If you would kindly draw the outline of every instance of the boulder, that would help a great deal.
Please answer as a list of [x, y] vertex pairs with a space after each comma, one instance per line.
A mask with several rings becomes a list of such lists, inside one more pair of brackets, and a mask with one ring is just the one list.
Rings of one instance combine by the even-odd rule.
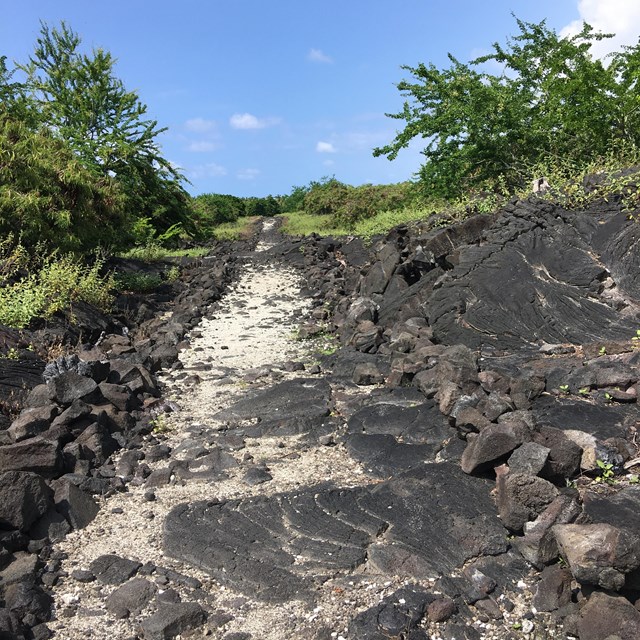
[[636, 535], [607, 524], [601, 523], [588, 525], [567, 524], [553, 526], [553, 532], [561, 553], [566, 560], [575, 579], [582, 584], [595, 585], [611, 591], [619, 591], [625, 587], [625, 575], [640, 567], [640, 537]]
[[19, 471], [8, 471], [0, 475], [0, 528], [18, 529], [26, 532], [32, 524], [53, 506], [53, 493], [42, 477], [34, 473]]
[[206, 620], [206, 613], [198, 603], [191, 602], [173, 604], [169, 603], [163, 605], [156, 613], [142, 621], [141, 628], [144, 640], [169, 640], [187, 631], [201, 626]]
[[48, 440], [42, 437], [38, 436], [10, 445], [0, 446], [0, 468], [4, 471], [30, 471], [46, 477], [55, 477], [62, 471], [62, 455], [58, 442]]
[[620, 640], [637, 640], [640, 636], [640, 612], [625, 598], [596, 591], [591, 596], [581, 611], [578, 623], [578, 629], [580, 640], [604, 640], [616, 638]]
[[557, 488], [551, 483], [541, 478], [527, 474], [510, 472], [506, 465], [496, 469], [497, 479], [497, 501], [500, 518], [506, 527], [514, 531], [520, 531], [528, 521], [535, 519], [551, 504], [558, 494]]

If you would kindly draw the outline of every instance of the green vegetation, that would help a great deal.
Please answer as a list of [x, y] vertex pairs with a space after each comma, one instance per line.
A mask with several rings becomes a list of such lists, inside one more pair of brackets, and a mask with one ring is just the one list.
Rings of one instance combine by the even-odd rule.
[[[461, 198], [470, 193], [513, 193], [527, 187], [531, 178], [540, 177], [539, 166], [570, 168], [574, 176], [589, 165], [611, 157], [635, 155], [640, 147], [640, 110], [637, 105], [640, 74], [640, 44], [614, 54], [605, 63], [591, 55], [591, 44], [608, 36], [595, 33], [587, 23], [575, 37], [561, 37], [543, 23], [533, 24], [517, 20], [520, 33], [504, 45], [493, 43], [493, 52], [464, 64], [449, 54], [451, 66], [440, 71], [432, 63], [403, 67], [412, 77], [397, 84], [404, 101], [402, 111], [389, 116], [406, 124], [390, 144], [373, 150], [375, 155], [393, 159], [418, 136], [428, 144], [423, 151], [426, 161], [419, 171], [419, 185], [425, 197]], [[487, 73], [486, 62], [503, 69], [499, 74]]]
[[596, 482], [601, 483], [611, 484], [615, 484], [615, 476], [614, 465], [611, 463], [607, 463], [600, 459], [596, 459], [596, 464], [599, 470], [599, 473], [595, 479]]
[[[63, 22], [57, 29], [43, 23], [38, 40], [28, 61], [9, 72], [4, 57], [0, 61], [0, 231], [15, 230], [17, 222], [23, 243], [30, 249], [36, 241], [46, 242], [50, 248], [86, 252], [98, 246], [125, 247], [135, 243], [140, 221], [148, 221], [157, 237], [178, 225], [188, 229], [191, 199], [181, 185], [183, 178], [160, 153], [157, 139], [164, 130], [146, 116], [147, 109], [135, 92], [129, 92], [114, 74], [115, 62], [110, 53], [98, 49], [89, 53], [81, 50], [81, 37]], [[22, 82], [13, 80], [16, 70], [25, 78]]]
[[74, 255], [42, 252], [31, 257], [21, 243], [14, 244], [13, 238], [9, 236], [0, 243], [0, 276], [2, 283], [0, 290], [0, 323], [15, 328], [24, 328], [37, 318], [49, 318], [59, 311], [66, 311], [73, 317], [73, 305], [83, 301], [106, 311], [110, 308], [112, 301], [111, 291], [114, 287], [113, 277], [109, 275], [102, 275], [103, 261], [96, 258], [91, 265], [82, 264]]
[[219, 240], [236, 240], [249, 237], [258, 218], [253, 216], [240, 219], [232, 222], [222, 223], [212, 230], [213, 237]]
[[[160, 276], [103, 275], [102, 261], [94, 258], [95, 250], [148, 261], [207, 254], [207, 249], [175, 249], [195, 240], [246, 238], [258, 217], [284, 215], [283, 231], [290, 234], [358, 235], [368, 239], [399, 224], [425, 219], [439, 211], [439, 221], [455, 221], [470, 214], [495, 211], [510, 198], [530, 195], [532, 180], [544, 177], [550, 186], [538, 195], [573, 209], [587, 206], [592, 201], [617, 197], [629, 211], [639, 208], [638, 172], [625, 169], [640, 166], [640, 44], [613, 54], [604, 62], [591, 55], [592, 44], [605, 37], [587, 25], [574, 37], [561, 37], [545, 25], [516, 21], [520, 32], [505, 44], [494, 43], [491, 53], [464, 64], [450, 55], [450, 67], [438, 70], [432, 63], [402, 67], [411, 76], [397, 85], [405, 104], [392, 118], [404, 124], [392, 142], [373, 151], [392, 160], [417, 137], [425, 140], [425, 162], [412, 183], [351, 186], [329, 176], [292, 189], [288, 195], [249, 198], [210, 193], [191, 198], [184, 189], [185, 178], [161, 154], [158, 137], [166, 130], [147, 115], [147, 106], [115, 76], [115, 61], [108, 51], [83, 49], [80, 36], [64, 23], [54, 29], [44, 23], [29, 59], [11, 69], [0, 55], [0, 236], [6, 239], [0, 243], [0, 322], [18, 328], [84, 301], [108, 309], [113, 285], [144, 292], [179, 276], [177, 269]], [[640, 333], [631, 340], [637, 347]]]
[[117, 273], [114, 277], [115, 285], [118, 290], [129, 292], [144, 293], [148, 293], [155, 290], [164, 283], [161, 276], [157, 274], [139, 273]]

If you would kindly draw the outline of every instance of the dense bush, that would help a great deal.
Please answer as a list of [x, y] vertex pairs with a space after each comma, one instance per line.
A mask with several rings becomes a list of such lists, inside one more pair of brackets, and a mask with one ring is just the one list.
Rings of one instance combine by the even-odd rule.
[[[129, 92], [114, 74], [115, 62], [110, 53], [97, 49], [90, 53], [81, 52], [81, 38], [63, 23], [57, 30], [43, 24], [32, 55], [26, 63], [9, 71], [5, 57], [0, 57], [0, 231], [9, 228], [22, 231], [22, 241], [28, 245], [38, 239], [63, 248], [80, 251], [101, 245], [128, 245], [137, 239], [134, 226], [138, 220], [147, 220], [154, 228], [154, 237], [160, 237], [179, 222], [184, 230], [189, 228], [190, 198], [181, 185], [182, 177], [159, 152], [158, 137], [164, 130], [153, 120], [146, 118], [146, 108], [135, 92]], [[24, 81], [15, 81], [15, 70], [22, 71]]]
[[372, 217], [384, 211], [394, 211], [408, 206], [415, 197], [415, 191], [412, 183], [403, 183], [392, 185], [373, 185], [369, 184], [356, 187], [344, 184], [333, 178], [325, 178], [320, 181], [311, 183], [304, 197], [304, 209], [307, 214], [323, 216], [331, 215], [337, 225], [352, 226], [359, 221]]
[[85, 167], [68, 145], [45, 129], [40, 132], [33, 131], [23, 122], [0, 112], [0, 234], [17, 233], [24, 244], [31, 247], [40, 241], [67, 251], [83, 251], [100, 244], [118, 244], [122, 236], [122, 229], [129, 226], [129, 218], [124, 211], [124, 199], [115, 181], [108, 176], [99, 178]]

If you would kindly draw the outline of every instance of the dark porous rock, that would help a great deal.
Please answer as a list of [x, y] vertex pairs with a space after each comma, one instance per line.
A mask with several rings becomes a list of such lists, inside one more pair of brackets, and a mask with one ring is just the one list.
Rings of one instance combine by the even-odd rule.
[[423, 465], [427, 461], [432, 461], [443, 444], [409, 444], [401, 441], [392, 434], [354, 434], [345, 436], [344, 443], [350, 456], [359, 461], [365, 466], [368, 472], [383, 478], [388, 478], [409, 469]]
[[235, 421], [250, 420], [255, 421], [256, 416], [261, 417], [258, 423], [246, 428], [246, 436], [257, 437], [268, 432], [272, 435], [295, 435], [312, 429], [325, 421], [331, 410], [331, 389], [326, 380], [301, 378], [287, 381], [276, 385], [264, 391], [259, 391], [250, 395], [214, 416], [215, 420]]
[[[271, 602], [310, 598], [316, 586], [338, 571], [351, 570], [367, 562], [372, 572], [416, 578], [450, 570], [481, 554], [500, 554], [507, 550], [506, 531], [492, 513], [494, 509], [488, 493], [489, 483], [463, 474], [454, 464], [428, 464], [406, 473], [402, 477], [369, 487], [346, 489], [309, 489], [272, 496], [259, 496], [242, 500], [200, 502], [176, 506], [166, 518], [164, 528], [164, 550], [168, 555], [201, 568], [226, 583], [257, 598]], [[378, 538], [386, 530], [384, 540]]]
[[353, 382], [357, 385], [367, 385], [382, 384], [384, 381], [384, 376], [374, 363], [360, 363], [356, 365], [352, 378]]
[[5, 607], [13, 613], [18, 619], [25, 620], [28, 616], [32, 623], [30, 626], [47, 621], [49, 619], [53, 598], [43, 590], [40, 586], [35, 583], [35, 578], [29, 580], [24, 580], [8, 585], [4, 590], [4, 601]]
[[584, 512], [590, 522], [610, 524], [620, 529], [624, 529], [634, 532], [640, 531], [640, 487], [634, 486], [627, 486], [612, 495], [603, 495], [592, 492], [586, 492], [584, 496]]
[[25, 409], [21, 413], [12, 423], [7, 431], [15, 443], [25, 439], [33, 437], [47, 430], [58, 412], [57, 405], [48, 404], [43, 406]]
[[455, 433], [449, 426], [448, 420], [442, 416], [433, 400], [424, 401], [417, 403], [413, 400], [405, 402], [393, 398], [368, 405], [353, 414], [347, 422], [347, 433], [352, 434], [364, 434], [368, 435], [383, 434], [390, 434], [407, 444], [434, 444], [434, 454], [444, 441]]
[[53, 493], [42, 477], [34, 473], [18, 471], [8, 471], [0, 475], [0, 528], [18, 529], [26, 532], [36, 520], [46, 513], [53, 505]]
[[529, 434], [519, 425], [506, 422], [497, 424], [492, 424], [477, 435], [469, 437], [469, 443], [463, 454], [461, 464], [463, 471], [469, 474], [495, 467], [527, 439]]
[[165, 604], [154, 614], [142, 621], [141, 627], [144, 640], [169, 640], [187, 631], [203, 625], [206, 620], [206, 613], [199, 604], [192, 602]]
[[74, 400], [81, 399], [90, 402], [98, 397], [98, 385], [94, 380], [90, 378], [72, 371], [67, 371], [53, 378], [47, 383], [50, 389], [51, 398], [61, 405], [66, 406], [71, 405]]
[[547, 461], [540, 475], [545, 478], [562, 481], [566, 478], [573, 478], [579, 471], [582, 454], [582, 449], [565, 434], [559, 429], [552, 427], [542, 426], [533, 437], [536, 443], [549, 449]]
[[515, 538], [513, 544], [527, 561], [539, 569], [553, 561], [558, 557], [559, 552], [552, 527], [557, 524], [567, 524], [573, 522], [580, 514], [582, 510], [575, 496], [559, 495], [535, 520], [524, 525], [524, 536]]
[[406, 586], [387, 596], [378, 604], [357, 615], [349, 624], [349, 637], [371, 640], [386, 640], [390, 638], [397, 638], [428, 639], [428, 635], [419, 629], [418, 625], [424, 617], [428, 606], [435, 601], [436, 597], [424, 588], [417, 586]]
[[98, 557], [90, 564], [89, 569], [102, 584], [119, 585], [125, 582], [130, 578], [134, 576], [142, 564], [136, 561], [110, 554], [106, 554]]
[[142, 451], [135, 449], [123, 452], [119, 459], [116, 468], [116, 474], [123, 477], [132, 476], [141, 460], [145, 459], [145, 455]]
[[[25, 404], [30, 391], [41, 384], [45, 363], [33, 354], [27, 351], [20, 351], [20, 359], [6, 358], [0, 358], [0, 399], [5, 406], [15, 406], [19, 408]], [[0, 329], [0, 343], [7, 345], [4, 339], [7, 332], [13, 331], [3, 326]], [[13, 343], [14, 349], [22, 340], [17, 334], [9, 341]], [[36, 406], [31, 404], [27, 406]]]
[[66, 478], [60, 478], [52, 483], [55, 493], [55, 498], [56, 508], [66, 519], [75, 530], [81, 529], [87, 526], [96, 516], [99, 510], [99, 507], [92, 497], [80, 489]]
[[365, 464], [368, 469], [382, 477], [387, 477], [433, 459], [453, 433], [446, 418], [441, 415], [433, 401], [429, 401], [412, 406], [403, 406], [391, 400], [384, 403], [378, 403], [366, 407], [352, 415], [347, 424], [347, 434], [344, 440], [347, 449], [352, 456]]
[[30, 471], [48, 478], [58, 476], [63, 467], [62, 454], [58, 442], [45, 439], [41, 435], [12, 445], [0, 446], [0, 469], [7, 471]]
[[[457, 266], [448, 271], [425, 305], [425, 311], [437, 342], [448, 344], [464, 344], [474, 349], [491, 344], [501, 349], [525, 349], [532, 342], [581, 344], [599, 340], [622, 340], [635, 332], [633, 320], [622, 316], [613, 307], [594, 297], [606, 270], [594, 255], [592, 239], [597, 223], [578, 213], [567, 212], [550, 204], [532, 198], [515, 203], [511, 211], [504, 211], [486, 232], [482, 244], [460, 247]], [[522, 304], [526, 301], [544, 300], [545, 304]], [[501, 274], [500, 286], [496, 286], [496, 274]], [[581, 309], [578, 322], [575, 308]], [[612, 259], [619, 265], [620, 258]]]
[[115, 360], [111, 362], [111, 369], [107, 379], [107, 382], [126, 386], [132, 393], [137, 393], [144, 392], [154, 395], [158, 394], [156, 383], [151, 373], [143, 365], [120, 360]]
[[29, 530], [29, 536], [35, 540], [47, 539], [52, 542], [61, 542], [72, 529], [67, 519], [60, 513], [54, 509], [49, 509]]
[[97, 422], [95, 422], [82, 432], [76, 440], [76, 444], [80, 446], [83, 457], [91, 461], [97, 466], [104, 463], [108, 457], [120, 448], [120, 445], [114, 438], [107, 427]]
[[604, 406], [582, 401], [565, 398], [553, 398], [546, 396], [536, 401], [532, 411], [537, 424], [543, 424], [563, 430], [575, 430], [584, 431], [601, 440], [614, 437], [627, 437], [627, 428], [640, 419], [640, 412], [637, 407], [608, 405]]
[[525, 442], [513, 452], [509, 458], [507, 463], [511, 471], [517, 473], [522, 473], [535, 476], [543, 469], [550, 452], [548, 448], [533, 442]]
[[572, 575], [569, 570], [559, 565], [552, 565], [545, 568], [542, 572], [533, 600], [533, 604], [538, 611], [549, 612], [557, 610], [569, 604], [571, 600], [571, 589]]
[[0, 583], [4, 589], [11, 584], [26, 581], [33, 581], [35, 572], [43, 566], [36, 554], [25, 552], [16, 552], [14, 555], [10, 564], [0, 572]]
[[119, 587], [109, 595], [105, 602], [107, 610], [113, 614], [116, 618], [125, 618], [134, 613], [140, 612], [153, 598], [157, 591], [156, 585], [144, 578], [133, 578]]
[[506, 527], [514, 531], [520, 531], [528, 521], [535, 519], [551, 504], [558, 494], [558, 489], [551, 483], [541, 478], [523, 473], [513, 473], [504, 465], [496, 469], [497, 481], [497, 501], [500, 518]]
[[561, 553], [566, 560], [575, 579], [582, 584], [595, 585], [611, 591], [619, 591], [625, 587], [625, 575], [640, 567], [640, 537], [634, 533], [630, 533], [607, 524], [600, 523], [588, 525], [568, 524], [554, 526], [553, 531]]
[[457, 606], [452, 599], [445, 597], [439, 597], [430, 603], [427, 608], [427, 614], [429, 621], [437, 623], [443, 622], [447, 620], [457, 612]]
[[103, 397], [121, 411], [129, 411], [135, 408], [135, 404], [134, 397], [129, 389], [125, 386], [106, 382], [99, 383], [99, 389]]
[[267, 468], [260, 466], [255, 466], [248, 469], [245, 473], [243, 478], [243, 482], [251, 486], [262, 484], [269, 481], [273, 479]]
[[92, 571], [80, 569], [75, 569], [71, 572], [70, 577], [77, 582], [86, 583], [92, 582], [96, 580], [96, 576], [94, 575]]
[[620, 596], [615, 596], [596, 591], [591, 596], [585, 606], [581, 609], [578, 624], [578, 629], [580, 640], [605, 640], [615, 638], [622, 640], [637, 640], [640, 636], [640, 612], [626, 599]]
[[93, 422], [91, 418], [92, 410], [92, 406], [78, 399], [73, 401], [70, 406], [54, 419], [52, 423], [52, 427], [63, 426], [70, 426], [81, 430]]

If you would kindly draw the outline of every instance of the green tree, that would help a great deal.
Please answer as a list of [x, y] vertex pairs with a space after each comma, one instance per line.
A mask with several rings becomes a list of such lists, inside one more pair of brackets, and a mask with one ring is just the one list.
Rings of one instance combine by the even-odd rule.
[[293, 186], [290, 194], [280, 197], [280, 208], [282, 213], [290, 213], [303, 210], [304, 206], [304, 199], [309, 190], [309, 187], [299, 186]]
[[98, 48], [89, 54], [80, 52], [81, 38], [64, 21], [59, 28], [51, 28], [43, 23], [35, 49], [27, 64], [18, 66], [26, 75], [25, 87], [36, 103], [41, 125], [46, 126], [56, 136], [66, 141], [89, 169], [102, 179], [108, 176], [114, 178], [125, 197], [128, 210], [136, 216], [151, 219], [160, 233], [178, 222], [186, 223], [189, 210], [189, 197], [181, 186], [182, 176], [161, 154], [157, 138], [166, 130], [146, 116], [147, 108], [135, 92], [128, 91], [114, 73], [115, 60], [109, 52]]
[[[576, 36], [561, 37], [543, 22], [536, 24], [516, 20], [521, 32], [503, 46], [495, 42], [492, 53], [464, 64], [449, 54], [451, 65], [441, 71], [432, 64], [402, 67], [412, 75], [412, 80], [402, 80], [397, 86], [405, 100], [402, 111], [388, 116], [407, 123], [390, 144], [374, 149], [374, 155], [392, 159], [415, 138], [422, 138], [427, 144], [423, 151], [426, 161], [418, 172], [423, 191], [436, 196], [457, 197], [469, 189], [493, 188], [499, 182], [509, 190], [521, 186], [529, 177], [531, 166], [547, 158], [561, 158], [565, 161], [585, 164], [621, 146], [637, 149], [640, 145], [640, 45], [615, 54], [607, 65], [591, 55], [591, 44], [608, 36], [596, 33], [587, 23]], [[486, 72], [486, 63], [495, 63], [504, 71], [497, 75]]]
[[85, 251], [95, 247], [98, 242], [116, 244], [122, 228], [128, 226], [128, 219], [123, 209], [123, 198], [114, 180], [108, 176], [98, 178], [87, 169], [69, 146], [46, 130], [35, 131], [23, 121], [0, 111], [0, 235], [16, 234], [28, 249], [39, 243], [64, 250]]

